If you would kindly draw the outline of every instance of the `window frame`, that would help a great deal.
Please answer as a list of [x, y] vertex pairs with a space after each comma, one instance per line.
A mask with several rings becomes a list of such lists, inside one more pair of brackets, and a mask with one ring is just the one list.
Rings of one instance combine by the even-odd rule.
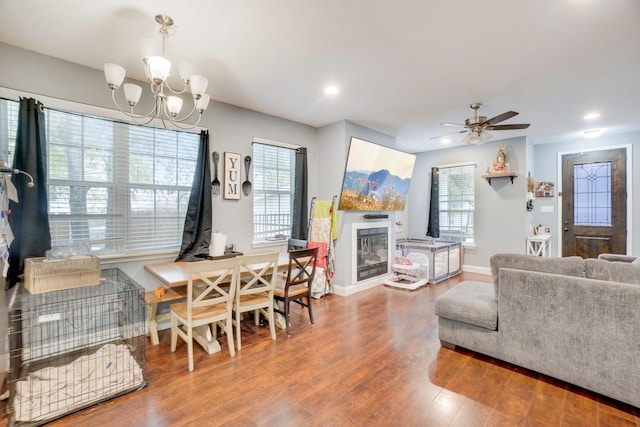
[[[293, 209], [295, 185], [296, 150], [301, 147], [295, 145], [263, 138], [254, 137], [252, 145], [253, 166], [252, 211], [252, 245], [284, 241], [291, 237], [291, 231], [293, 219]], [[286, 185], [290, 189], [283, 192], [280, 177], [275, 185], [276, 189], [263, 189], [261, 186], [264, 176], [260, 176], [263, 167], [260, 163], [260, 158], [256, 154], [256, 146], [271, 147], [276, 150], [289, 150], [290, 161], [289, 176], [285, 177]], [[288, 213], [282, 213], [283, 206], [279, 202], [277, 216], [288, 215], [288, 220], [286, 224], [278, 223], [267, 224], [265, 220], [259, 221], [257, 217], [259, 215], [265, 216], [268, 215], [257, 211], [259, 204], [257, 200], [262, 197], [276, 197], [280, 198], [284, 196], [289, 198]], [[268, 230], [260, 230], [261, 227], [270, 227]]]
[[[465, 246], [471, 246], [475, 245], [475, 205], [476, 187], [475, 170], [477, 166], [475, 162], [463, 162], [461, 163], [449, 164], [437, 166], [439, 173], [439, 192], [438, 196], [439, 218], [440, 238], [452, 241], [459, 242]], [[447, 175], [466, 178], [466, 184], [471, 184], [471, 194], [468, 193], [464, 194], [460, 193], [458, 197], [452, 199], [448, 193], [449, 187], [443, 184], [443, 171], [447, 171]], [[452, 213], [461, 220], [457, 224], [455, 220], [444, 221], [444, 217]], [[454, 233], [450, 231], [454, 225], [460, 227], [460, 233]], [[458, 204], [462, 206], [456, 209], [442, 207], [447, 205]], [[448, 191], [444, 194], [449, 200], [443, 201], [443, 189]], [[466, 213], [466, 225], [462, 226], [462, 220]], [[449, 173], [454, 170], [459, 170], [456, 174]], [[463, 226], [467, 231], [462, 231]], [[468, 232], [469, 228], [471, 228], [471, 233]], [[444, 227], [445, 222], [449, 224]]]
[[[17, 103], [20, 97], [31, 96], [44, 104], [46, 110], [52, 110], [66, 114], [73, 114], [112, 122], [114, 126], [138, 126], [134, 123], [126, 121], [118, 111], [40, 95], [36, 95], [5, 88], [0, 88], [0, 98]], [[184, 222], [193, 180], [186, 186], [176, 182], [174, 186], [179, 193], [176, 197], [177, 214], [174, 218], [177, 222], [176, 233], [167, 247], [157, 250], [147, 247], [140, 250], [124, 250], [123, 245], [119, 245], [117, 250], [106, 252], [98, 252], [94, 254], [103, 259], [147, 259], [161, 255], [178, 253], [181, 244]], [[130, 188], [147, 187], [159, 191], [165, 189], [166, 185], [155, 183], [142, 185], [131, 182], [128, 172], [128, 163], [124, 165], [118, 163], [118, 159], [129, 156], [129, 151], [120, 155], [113, 155], [113, 180], [106, 182], [99, 182], [100, 186], [113, 188], [113, 197], [118, 199], [118, 203], [126, 203], [125, 210], [128, 218], [125, 222], [130, 223], [135, 222], [135, 214], [131, 211], [128, 200]], [[205, 128], [198, 127], [188, 130], [175, 128], [166, 129], [160, 120], [155, 120], [143, 127], [145, 131], [149, 128], [156, 129], [162, 132], [166, 130], [193, 134], [196, 139], [195, 144], [199, 143], [199, 132]], [[55, 220], [55, 216], [51, 214], [52, 199], [50, 190], [53, 185], [64, 183], [66, 180], [54, 179], [47, 176], [47, 187], [50, 221], [50, 225]], [[80, 185], [91, 186], [93, 181], [74, 181]], [[195, 156], [192, 160], [194, 170], [197, 159], [197, 144], [195, 148]], [[153, 211], [153, 218], [158, 218], [157, 203]], [[50, 154], [50, 139], [47, 134], [47, 150]], [[119, 234], [129, 235], [126, 226]], [[9, 147], [2, 146], [3, 152], [7, 154]], [[122, 212], [123, 208], [119, 207], [114, 214]], [[152, 155], [155, 163], [157, 155]], [[66, 242], [74, 246], [75, 242]], [[7, 163], [12, 159], [6, 159]], [[126, 176], [122, 177], [123, 171]], [[119, 173], [120, 178], [116, 177]]]

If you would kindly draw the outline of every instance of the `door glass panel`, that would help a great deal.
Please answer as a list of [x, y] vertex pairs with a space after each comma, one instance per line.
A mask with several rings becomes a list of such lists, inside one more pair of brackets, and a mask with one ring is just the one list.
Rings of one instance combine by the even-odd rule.
[[597, 162], [585, 164], [574, 164], [574, 224], [582, 226], [610, 226], [612, 217], [611, 212], [611, 180], [612, 166], [611, 162]]

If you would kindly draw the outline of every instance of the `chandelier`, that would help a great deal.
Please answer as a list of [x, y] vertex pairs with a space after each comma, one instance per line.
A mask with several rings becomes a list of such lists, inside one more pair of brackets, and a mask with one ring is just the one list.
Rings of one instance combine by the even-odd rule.
[[[124, 84], [124, 94], [129, 107], [128, 111], [120, 107], [115, 97], [115, 93], [124, 81], [126, 70], [119, 65], [111, 63], [104, 63], [104, 69], [105, 77], [109, 88], [111, 89], [112, 99], [117, 108], [136, 123], [144, 125], [149, 123], [156, 118], [161, 119], [165, 129], [168, 122], [181, 129], [190, 129], [197, 126], [210, 101], [210, 96], [205, 93], [209, 81], [201, 75], [190, 75], [187, 65], [181, 65], [179, 71], [183, 87], [177, 90], [170, 87], [168, 80], [171, 69], [171, 62], [165, 57], [166, 39], [175, 32], [173, 19], [166, 15], [161, 14], [154, 17], [156, 21], [161, 26], [159, 32], [162, 38], [162, 56], [149, 56], [143, 58], [145, 74], [155, 101], [152, 110], [145, 114], [134, 112], [134, 108], [140, 99], [142, 90], [139, 85], [128, 83]], [[185, 94], [189, 88], [193, 99], [193, 106], [190, 112], [179, 117], [183, 104], [183, 99], [175, 95]], [[192, 116], [197, 113], [197, 122], [193, 124], [186, 123]]]

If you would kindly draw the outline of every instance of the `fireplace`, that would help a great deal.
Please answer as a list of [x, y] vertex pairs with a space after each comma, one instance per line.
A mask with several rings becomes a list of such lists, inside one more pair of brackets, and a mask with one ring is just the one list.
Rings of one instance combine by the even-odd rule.
[[389, 231], [390, 229], [388, 221], [378, 221], [370, 223], [358, 223], [352, 224], [352, 231], [353, 241], [352, 245], [353, 261], [353, 282], [356, 283], [374, 279], [380, 280], [390, 273], [390, 258]]

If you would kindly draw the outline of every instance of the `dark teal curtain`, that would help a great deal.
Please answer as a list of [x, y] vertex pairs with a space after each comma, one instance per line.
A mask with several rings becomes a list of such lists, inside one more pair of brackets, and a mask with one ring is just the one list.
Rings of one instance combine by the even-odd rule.
[[298, 148], [296, 151], [295, 161], [294, 194], [292, 218], [292, 222], [291, 239], [307, 240], [308, 236], [308, 222], [307, 201], [308, 197], [307, 184], [308, 180], [307, 173], [307, 152], [306, 148]]
[[435, 238], [440, 237], [439, 218], [439, 170], [436, 166], [431, 169], [430, 203], [430, 207], [428, 217], [428, 226], [426, 235]]
[[51, 235], [49, 226], [46, 171], [47, 159], [45, 125], [45, 118], [42, 104], [31, 98], [21, 98], [19, 104], [19, 112], [15, 151], [11, 168], [26, 172], [33, 177], [34, 186], [29, 188], [30, 178], [23, 174], [13, 174], [11, 180], [17, 191], [18, 202], [9, 201], [10, 214], [8, 220], [14, 236], [9, 248], [9, 267], [7, 275], [7, 286], [11, 287], [20, 281], [23, 271], [25, 258], [45, 256], [46, 251], [51, 249]]
[[212, 230], [212, 211], [211, 178], [209, 158], [209, 131], [202, 131], [200, 135], [199, 151], [184, 226], [182, 243], [180, 251], [176, 261], [196, 261], [201, 260], [209, 256], [209, 249]]

